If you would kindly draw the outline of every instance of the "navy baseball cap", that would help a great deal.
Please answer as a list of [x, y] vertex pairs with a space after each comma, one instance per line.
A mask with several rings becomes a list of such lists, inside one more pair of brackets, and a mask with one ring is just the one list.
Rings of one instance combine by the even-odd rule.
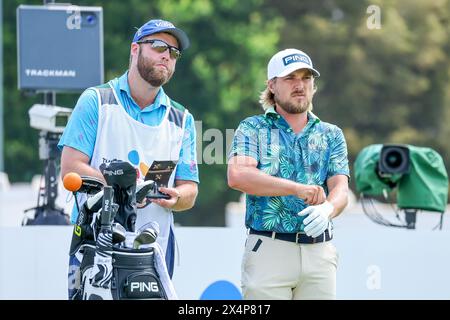
[[180, 29], [175, 27], [172, 23], [164, 20], [159, 19], [155, 19], [149, 21], [139, 28], [135, 34], [133, 39], [133, 43], [138, 41], [142, 38], [149, 35], [162, 32], [171, 34], [178, 40], [179, 49], [183, 51], [189, 47], [190, 43], [189, 39], [184, 31]]

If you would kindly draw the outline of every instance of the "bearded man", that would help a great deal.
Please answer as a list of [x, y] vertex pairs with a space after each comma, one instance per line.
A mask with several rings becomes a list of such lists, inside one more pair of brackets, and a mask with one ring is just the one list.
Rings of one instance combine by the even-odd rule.
[[[169, 275], [172, 276], [174, 265], [174, 252], [173, 211], [183, 211], [193, 207], [198, 191], [199, 178], [196, 157], [196, 136], [193, 116], [180, 104], [169, 98], [161, 87], [171, 79], [174, 73], [176, 64], [182, 53], [190, 45], [186, 33], [167, 21], [157, 19], [149, 21], [137, 30], [131, 44], [129, 69], [123, 75], [97, 87], [90, 88], [83, 92], [75, 107], [58, 145], [62, 149], [61, 164], [61, 178], [70, 171], [104, 180], [99, 168], [115, 160], [127, 161], [136, 168], [138, 180], [143, 180], [153, 162], [170, 160], [177, 163], [167, 187], [161, 187], [160, 191], [170, 196], [170, 199], [152, 199], [150, 203], [138, 205], [135, 230], [143, 229], [155, 221], [159, 226], [157, 241], [163, 250]], [[80, 262], [75, 255], [71, 255], [69, 265], [69, 298], [73, 297], [77, 289]], [[71, 217], [72, 223], [76, 223], [78, 212], [75, 206]]]
[[246, 193], [246, 215], [245, 222], [248, 232], [242, 264], [241, 286], [244, 299], [335, 299], [336, 285], [337, 252], [332, 242], [332, 219], [339, 215], [347, 204], [349, 172], [346, 143], [342, 131], [336, 126], [322, 121], [312, 113], [312, 100], [316, 91], [315, 78], [320, 75], [307, 54], [297, 49], [286, 49], [275, 54], [269, 61], [267, 71], [267, 85], [259, 100], [266, 113], [250, 117], [242, 121], [236, 131], [228, 158], [228, 185], [232, 188]]

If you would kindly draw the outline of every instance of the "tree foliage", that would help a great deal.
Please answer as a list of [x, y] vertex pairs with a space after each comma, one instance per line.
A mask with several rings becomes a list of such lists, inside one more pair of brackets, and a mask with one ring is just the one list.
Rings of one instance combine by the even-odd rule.
[[[450, 152], [448, 127], [450, 59], [449, 53], [450, 12], [449, 1], [389, 1], [328, 1], [323, 5], [313, 2], [302, 4], [289, 1], [288, 5], [278, 6], [275, 1], [271, 4], [287, 20], [281, 41], [284, 47], [299, 47], [310, 54], [315, 65], [321, 72], [321, 77], [317, 79], [319, 89], [314, 100], [315, 111], [323, 120], [335, 123], [343, 129], [347, 139], [351, 163], [362, 148], [372, 143], [405, 143], [435, 148], [445, 159], [448, 169]], [[371, 5], [378, 5], [381, 15], [380, 29], [368, 28], [369, 14], [366, 9]]]
[[[334, 123], [342, 128], [347, 139], [351, 163], [364, 146], [375, 143], [405, 143], [435, 148], [443, 157], [449, 169], [450, 146], [447, 141], [450, 136], [450, 57], [450, 13], [450, 0], [379, 0], [369, 1], [331, 0], [326, 1], [224, 0], [153, 0], [107, 1], [81, 0], [71, 2], [76, 5], [102, 6], [104, 15], [105, 80], [123, 74], [128, 65], [130, 43], [136, 28], [151, 18], [164, 18], [183, 28], [190, 35], [191, 45], [177, 64], [177, 70], [172, 80], [165, 88], [170, 96], [187, 107], [198, 121], [203, 121], [198, 136], [199, 157], [204, 162], [205, 153], [214, 155], [220, 164], [200, 164], [200, 194], [196, 205], [190, 214], [177, 214], [177, 219], [181, 224], [198, 225], [223, 225], [225, 203], [238, 197], [239, 193], [228, 188], [226, 180], [226, 129], [235, 129], [240, 121], [250, 115], [261, 112], [257, 101], [259, 93], [264, 87], [267, 62], [277, 50], [292, 47], [308, 52], [321, 75], [317, 80], [319, 90], [314, 99], [314, 111], [322, 120]], [[4, 0], [4, 68], [5, 158], [6, 170], [12, 181], [29, 181], [34, 174], [40, 173], [42, 165], [38, 158], [37, 131], [30, 128], [27, 112], [31, 105], [41, 100], [40, 95], [28, 96], [17, 90], [16, 9], [20, 3], [41, 5], [42, 1], [31, 1]], [[366, 11], [370, 5], [378, 6], [381, 14], [380, 29], [371, 29], [368, 24], [371, 14]], [[78, 94], [58, 94], [57, 105], [73, 107]]]

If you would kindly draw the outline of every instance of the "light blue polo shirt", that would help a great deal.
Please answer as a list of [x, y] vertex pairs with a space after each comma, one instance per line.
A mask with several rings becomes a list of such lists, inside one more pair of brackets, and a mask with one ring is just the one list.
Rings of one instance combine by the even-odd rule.
[[[83, 92], [79, 98], [61, 138], [59, 142], [58, 147], [62, 150], [63, 146], [68, 146], [78, 150], [86, 154], [91, 160], [93, 153], [96, 140], [98, 121], [98, 104], [97, 95], [94, 89], [90, 88]], [[163, 119], [166, 112], [166, 105], [167, 97], [162, 87], [160, 89], [153, 104], [147, 106], [141, 110], [132, 97], [128, 83], [128, 71], [121, 76], [108, 82], [116, 92], [121, 103], [129, 115], [134, 119], [144, 124], [151, 126], [156, 126], [160, 124]], [[187, 180], [199, 183], [199, 178], [196, 153], [196, 134], [193, 116], [188, 112], [185, 125], [185, 132], [180, 153], [180, 159], [176, 168], [175, 179], [180, 180]]]

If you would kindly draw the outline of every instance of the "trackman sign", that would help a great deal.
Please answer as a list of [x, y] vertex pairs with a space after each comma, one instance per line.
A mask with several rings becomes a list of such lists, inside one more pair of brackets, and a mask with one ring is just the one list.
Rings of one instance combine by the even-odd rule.
[[308, 57], [307, 56], [296, 53], [297, 54], [292, 54], [287, 56], [283, 58], [283, 62], [285, 66], [286, 66], [292, 63], [298, 62], [302, 62], [308, 65], [311, 65], [311, 63]]
[[49, 69], [25, 69], [25, 72], [26, 76], [31, 77], [61, 77], [65, 78], [70, 77], [76, 77], [76, 71], [74, 70], [69, 70]]

